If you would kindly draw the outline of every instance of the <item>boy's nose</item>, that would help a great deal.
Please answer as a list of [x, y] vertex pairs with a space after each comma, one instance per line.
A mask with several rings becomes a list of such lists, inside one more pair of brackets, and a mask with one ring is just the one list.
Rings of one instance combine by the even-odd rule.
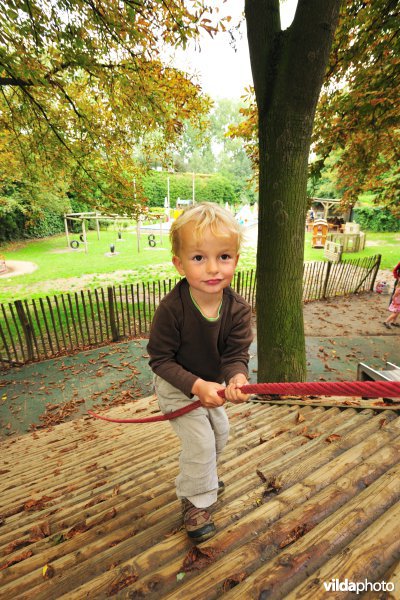
[[207, 262], [207, 271], [210, 273], [214, 273], [218, 272], [218, 265], [217, 260], [213, 259], [209, 259]]

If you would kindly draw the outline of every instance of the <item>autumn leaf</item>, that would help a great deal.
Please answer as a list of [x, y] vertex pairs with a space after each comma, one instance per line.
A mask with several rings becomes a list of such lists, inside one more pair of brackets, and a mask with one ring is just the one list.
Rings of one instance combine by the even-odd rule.
[[267, 478], [261, 471], [257, 469], [256, 472], [256, 473], [264, 484], [265, 483], [267, 482]]
[[29, 538], [30, 542], [35, 542], [50, 536], [50, 526], [49, 522], [46, 521], [32, 528], [30, 532]]
[[33, 556], [33, 552], [31, 550], [27, 550], [27, 551], [12, 558], [5, 563], [1, 565], [0, 566], [0, 570], [2, 570], [20, 562], [32, 556]]
[[86, 520], [84, 520], [79, 522], [75, 525], [67, 532], [64, 534], [65, 539], [70, 539], [74, 537], [78, 534], [82, 533], [90, 529], [90, 525], [87, 525]]
[[130, 565], [127, 565], [121, 570], [112, 582], [110, 586], [107, 591], [107, 596], [113, 596], [125, 588], [134, 583], [138, 580], [138, 576]]
[[341, 438], [341, 435], [337, 434], [330, 434], [326, 439], [327, 442], [331, 443]]
[[211, 547], [200, 548], [195, 545], [188, 553], [185, 558], [183, 563], [182, 572], [189, 572], [195, 570], [200, 570], [213, 563], [221, 551], [215, 548]]
[[288, 533], [284, 539], [283, 539], [279, 545], [281, 549], [289, 545], [297, 540], [313, 528], [306, 523], [298, 526]]
[[42, 570], [42, 574], [45, 579], [51, 579], [54, 575], [55, 574], [54, 567], [53, 568], [50, 564], [46, 564], [43, 568]]
[[30, 544], [30, 543], [29, 539], [24, 538], [26, 539], [19, 539], [15, 540], [6, 546], [5, 551], [4, 549], [4, 554], [10, 554], [17, 550]]
[[31, 499], [25, 502], [22, 509], [28, 512], [31, 511], [40, 510], [47, 504], [54, 499], [53, 497], [45, 496], [42, 497], [38, 499]]
[[322, 434], [317, 432], [316, 432], [314, 433], [303, 433], [302, 435], [307, 438], [311, 440], [316, 438], [320, 436]]
[[247, 573], [243, 571], [243, 572], [238, 573], [231, 576], [224, 580], [222, 587], [223, 592], [225, 593], [236, 586], [241, 582], [245, 580], [247, 576]]

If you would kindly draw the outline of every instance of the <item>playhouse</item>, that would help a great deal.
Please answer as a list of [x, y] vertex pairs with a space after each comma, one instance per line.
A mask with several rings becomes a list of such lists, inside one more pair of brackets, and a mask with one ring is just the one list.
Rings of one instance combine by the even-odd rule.
[[328, 232], [328, 224], [326, 219], [316, 219], [313, 224], [312, 229], [312, 248], [323, 248], [325, 244], [327, 238]]

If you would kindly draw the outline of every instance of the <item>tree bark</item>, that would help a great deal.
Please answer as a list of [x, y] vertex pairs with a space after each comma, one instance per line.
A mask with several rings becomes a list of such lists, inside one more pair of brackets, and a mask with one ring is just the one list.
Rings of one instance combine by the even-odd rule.
[[303, 316], [302, 291], [305, 221], [307, 205], [307, 168], [315, 110], [329, 56], [340, 7], [341, 0], [299, 0], [294, 21], [286, 31], [281, 30], [279, 11], [279, 0], [245, 0], [245, 8], [250, 56], [258, 111], [259, 139], [259, 220], [257, 266], [257, 291], [258, 381], [303, 381], [306, 377], [306, 361]]

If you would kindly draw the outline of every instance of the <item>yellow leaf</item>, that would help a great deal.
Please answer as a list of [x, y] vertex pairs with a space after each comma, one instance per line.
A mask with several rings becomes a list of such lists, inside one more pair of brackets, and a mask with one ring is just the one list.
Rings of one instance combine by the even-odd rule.
[[45, 579], [49, 579], [53, 577], [54, 573], [54, 569], [50, 564], [46, 564], [43, 568], [42, 570], [42, 574]]

